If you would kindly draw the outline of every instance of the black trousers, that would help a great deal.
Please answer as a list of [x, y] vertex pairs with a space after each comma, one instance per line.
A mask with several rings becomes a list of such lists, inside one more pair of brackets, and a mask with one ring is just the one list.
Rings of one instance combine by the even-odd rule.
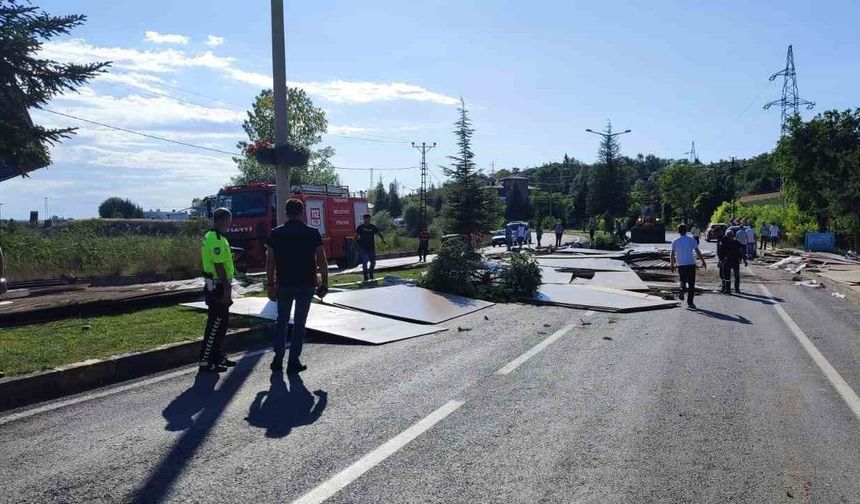
[[209, 290], [204, 288], [204, 296], [208, 309], [208, 317], [201, 346], [199, 364], [216, 363], [220, 362], [223, 355], [222, 348], [223, 340], [228, 328], [229, 322], [229, 305], [223, 302], [224, 289], [229, 287], [219, 283], [216, 285], [214, 290]]
[[556, 237], [555, 241], [555, 245], [556, 247], [560, 247], [563, 234], [564, 233], [556, 233], [555, 236]]
[[419, 240], [418, 254], [420, 261], [426, 261], [427, 256], [429, 251], [429, 240]]
[[687, 292], [687, 300], [688, 304], [693, 304], [693, 300], [695, 291], [696, 265], [688, 265], [678, 266], [680, 285], [680, 289], [682, 293]]
[[720, 273], [720, 277], [722, 281], [722, 287], [724, 291], [729, 292], [731, 291], [731, 279], [733, 273], [734, 279], [735, 290], [739, 290], [740, 278], [740, 263], [731, 263], [725, 260], [721, 262]]

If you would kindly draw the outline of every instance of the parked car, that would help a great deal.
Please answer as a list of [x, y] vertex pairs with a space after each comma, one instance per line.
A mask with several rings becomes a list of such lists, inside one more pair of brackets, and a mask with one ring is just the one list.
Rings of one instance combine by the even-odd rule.
[[504, 246], [506, 243], [506, 238], [505, 229], [500, 229], [492, 231], [491, 242], [491, 246], [495, 247], [498, 246]]
[[728, 225], [723, 223], [714, 223], [709, 226], [706, 233], [706, 241], [709, 242], [719, 240], [725, 233], [728, 228]]

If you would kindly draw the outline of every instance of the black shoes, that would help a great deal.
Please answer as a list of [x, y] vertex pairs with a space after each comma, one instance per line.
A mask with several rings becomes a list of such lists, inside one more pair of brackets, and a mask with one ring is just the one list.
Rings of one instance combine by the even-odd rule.
[[687, 304], [689, 309], [696, 310], [697, 310], [697, 307], [691, 302], [690, 302]]
[[222, 356], [221, 360], [217, 364], [223, 367], [232, 367], [236, 366], [237, 362], [229, 359], [225, 356]]
[[288, 374], [297, 374], [307, 369], [307, 366], [302, 364], [298, 364], [297, 366], [288, 366], [287, 371]]
[[227, 367], [217, 363], [202, 363], [198, 365], [201, 372], [214, 373], [221, 373], [227, 371]]
[[679, 293], [679, 300], [683, 301], [685, 298], [684, 292], [682, 289]]
[[276, 356], [270, 365], [270, 369], [273, 371], [282, 371], [283, 369], [283, 359], [282, 357], [278, 357]]

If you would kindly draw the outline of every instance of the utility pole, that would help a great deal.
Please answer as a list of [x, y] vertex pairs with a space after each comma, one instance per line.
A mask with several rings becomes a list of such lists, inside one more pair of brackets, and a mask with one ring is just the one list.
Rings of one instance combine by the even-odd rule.
[[609, 148], [607, 153], [606, 166], [607, 170], [611, 169], [614, 161], [614, 157], [611, 148], [611, 144], [610, 140], [615, 137], [631, 132], [630, 128], [620, 132], [613, 133], [612, 128], [611, 121], [607, 123], [606, 132], [599, 132], [588, 129], [584, 130], [587, 132], [598, 135], [604, 138]]
[[783, 88], [781, 98], [767, 103], [762, 107], [766, 110], [775, 105], [779, 105], [781, 109], [781, 134], [786, 135], [788, 119], [791, 117], [799, 114], [799, 106], [804, 106], [807, 110], [811, 110], [816, 104], [799, 97], [796, 77], [796, 73], [792, 45], [789, 45], [786, 58], [786, 65], [784, 69], [771, 75], [769, 79], [771, 82], [775, 80], [779, 77], [783, 77]]
[[[287, 90], [285, 64], [284, 15], [283, 0], [271, 0], [272, 49], [273, 71], [274, 130], [275, 136], [275, 148], [286, 148], [288, 144]], [[276, 176], [277, 224], [281, 225], [286, 221], [285, 204], [290, 194], [290, 167], [281, 160], [278, 160], [275, 165]]]
[[731, 160], [730, 170], [730, 174], [731, 198], [731, 218], [735, 220], [736, 198], [735, 170], [735, 157], [732, 157]]
[[49, 214], [48, 209], [48, 199], [50, 199], [46, 196], [45, 198], [44, 196], [44, 204], [45, 214], [44, 218], [46, 221], [50, 218], [48, 214]]
[[426, 153], [437, 145], [434, 141], [431, 146], [424, 142], [419, 145], [412, 141], [412, 147], [420, 151], [421, 153], [421, 175], [420, 198], [420, 209], [419, 230], [423, 230], [427, 224], [427, 196], [426, 192], [427, 182], [427, 176]]

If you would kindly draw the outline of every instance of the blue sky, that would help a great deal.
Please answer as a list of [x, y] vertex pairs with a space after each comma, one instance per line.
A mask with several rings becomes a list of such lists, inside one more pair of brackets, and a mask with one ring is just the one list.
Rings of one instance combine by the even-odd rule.
[[[682, 158], [693, 140], [703, 161], [753, 155], [772, 149], [779, 132], [779, 111], [762, 111], [762, 104], [779, 96], [781, 83], [768, 83], [767, 76], [783, 67], [787, 44], [794, 44], [801, 96], [817, 102], [816, 111], [860, 106], [860, 32], [855, 28], [860, 9], [858, 2], [781, 0], [700, 2], [664, 1], [437, 1], [423, 2], [385, 1], [287, 0], [287, 79], [305, 89], [328, 114], [330, 131], [322, 143], [336, 148], [336, 167], [385, 169], [417, 166], [419, 155], [407, 142], [438, 142], [428, 159], [435, 181], [454, 146], [451, 123], [456, 119], [455, 101], [462, 95], [470, 109], [475, 128], [474, 147], [480, 168], [528, 167], [569, 156], [591, 162], [597, 153], [597, 138], [583, 129], [600, 129], [609, 118], [619, 128], [634, 130], [622, 138], [622, 153]], [[45, 45], [45, 55], [63, 61], [115, 60], [111, 73], [76, 93], [53, 100], [49, 108], [106, 123], [231, 152], [243, 135], [239, 124], [253, 97], [270, 82], [269, 2], [147, 0], [143, 3], [90, 0], [40, 0], [35, 3], [51, 13], [85, 13], [89, 21], [70, 36]], [[80, 134], [53, 149], [54, 166], [0, 185], [3, 218], [24, 218], [32, 208], [42, 211], [47, 196], [50, 213], [70, 217], [93, 216], [100, 201], [111, 195], [129, 197], [146, 208], [186, 208], [192, 197], [215, 193], [236, 171], [226, 155], [165, 144], [35, 111], [34, 118], [43, 124], [81, 126]], [[376, 171], [387, 184], [396, 177], [408, 191], [419, 186], [418, 170]], [[357, 191], [370, 184], [368, 171], [342, 170], [341, 180]]]

